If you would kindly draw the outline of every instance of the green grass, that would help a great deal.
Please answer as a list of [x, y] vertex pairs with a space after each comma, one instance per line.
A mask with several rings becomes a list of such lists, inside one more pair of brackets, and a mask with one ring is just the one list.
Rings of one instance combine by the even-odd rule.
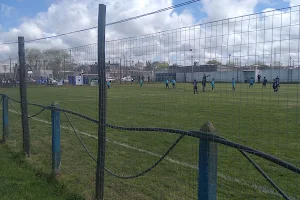
[[[173, 128], [187, 130], [199, 130], [202, 125], [208, 121], [212, 122], [216, 128], [219, 135], [236, 142], [255, 148], [283, 159], [299, 167], [300, 148], [299, 144], [300, 138], [299, 95], [300, 85], [282, 85], [278, 94], [273, 92], [270, 85], [263, 90], [259, 84], [249, 89], [246, 84], [238, 84], [235, 92], [231, 91], [230, 84], [218, 83], [214, 92], [209, 90], [205, 93], [193, 94], [191, 84], [177, 84], [177, 88], [166, 90], [162, 84], [144, 84], [142, 89], [136, 84], [112, 84], [111, 90], [108, 91], [107, 122], [118, 126], [152, 127]], [[106, 199], [197, 199], [197, 176], [198, 148], [199, 140], [185, 136], [168, 157], [178, 163], [166, 160], [145, 176], [132, 180], [121, 180], [106, 174], [105, 191]], [[161, 155], [171, 146], [178, 136], [170, 133], [131, 132], [107, 129], [107, 136], [108, 140], [106, 155], [106, 167], [118, 174], [127, 175], [132, 175], [144, 170], [153, 164], [158, 158], [148, 152]], [[237, 150], [219, 144], [218, 155], [218, 199], [282, 199], [277, 193]], [[61, 132], [62, 154], [62, 174], [58, 180], [64, 183], [69, 191], [82, 196], [87, 199], [93, 199], [95, 190], [95, 163], [85, 152], [72, 131], [62, 128]], [[98, 87], [77, 87], [67, 86], [59, 88], [30, 86], [28, 90], [28, 101], [48, 105], [57, 100], [61, 108], [69, 109], [96, 118], [98, 114]], [[46, 173], [51, 173], [51, 125], [31, 118], [30, 124], [32, 155], [29, 161], [29, 165]], [[286, 193], [295, 199], [300, 199], [300, 176], [257, 157], [251, 156]], [[16, 152], [20, 151], [22, 146], [22, 140], [20, 116], [10, 111], [10, 130], [9, 147]], [[77, 130], [97, 136], [97, 125], [74, 116], [69, 115]], [[97, 143], [96, 139], [82, 135], [84, 141], [95, 156], [97, 152]], [[0, 93], [5, 93], [11, 97], [19, 99], [19, 89], [1, 89]], [[50, 112], [46, 111], [36, 118], [50, 121]], [[66, 127], [70, 127], [65, 117], [61, 113], [61, 124]], [[40, 110], [35, 107], [29, 106], [30, 116]], [[15, 104], [16, 108], [20, 108], [19, 104]]]
[[12, 153], [7, 147], [2, 144], [0, 146], [1, 165], [0, 163], [0, 179], [1, 185], [0, 190], [1, 196], [1, 200], [10, 200], [14, 199], [25, 200], [49, 200], [80, 199], [74, 195], [66, 194], [63, 185], [59, 183], [57, 183], [48, 176], [38, 171], [33, 171], [29, 165], [27, 164], [21, 154], [16, 153]]

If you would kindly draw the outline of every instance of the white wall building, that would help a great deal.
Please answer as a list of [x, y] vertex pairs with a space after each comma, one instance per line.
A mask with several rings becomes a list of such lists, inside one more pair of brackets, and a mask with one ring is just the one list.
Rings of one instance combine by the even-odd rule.
[[[10, 65], [8, 64], [0, 64], [0, 74], [9, 73], [10, 73]], [[13, 66], [11, 69], [11, 70], [13, 74]]]
[[197, 81], [201, 81], [204, 74], [205, 73], [206, 75], [210, 75], [207, 79], [207, 81], [211, 81], [213, 77], [214, 78], [216, 82], [231, 82], [232, 78], [235, 78], [236, 82], [245, 82], [245, 80], [249, 80], [252, 77], [254, 77], [257, 83], [257, 75], [261, 75], [261, 79], [262, 81], [265, 76], [269, 83], [273, 81], [277, 76], [280, 78], [280, 82], [283, 83], [283, 82], [290, 83], [300, 83], [300, 68], [295, 68], [293, 69], [279, 69], [257, 70], [237, 70], [229, 71], [205, 72], [183, 73], [176, 73], [176, 78], [177, 82], [184, 82], [185, 79], [187, 83], [188, 82], [192, 82], [192, 80], [196, 79]]
[[36, 78], [45, 77], [53, 78], [53, 70], [46, 70], [40, 69], [42, 70], [32, 70], [32, 78]]

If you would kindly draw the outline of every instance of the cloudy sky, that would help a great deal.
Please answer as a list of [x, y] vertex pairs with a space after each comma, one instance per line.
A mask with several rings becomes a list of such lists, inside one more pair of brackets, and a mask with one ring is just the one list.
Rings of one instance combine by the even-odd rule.
[[[97, 22], [98, 4], [103, 3], [107, 5], [107, 23], [142, 14], [187, 1], [185, 0], [83, 0], [0, 0], [0, 43], [16, 41], [18, 36], [24, 36], [26, 40], [55, 35], [80, 29], [96, 26]], [[300, 0], [202, 0], [202, 1], [186, 6], [154, 15], [128, 22], [107, 27], [106, 32], [106, 39], [109, 41], [127, 37], [143, 35], [218, 20], [229, 18], [275, 9], [296, 5], [300, 4]], [[141, 60], [149, 59], [154, 60], [177, 60], [197, 59], [201, 62], [203, 56], [210, 57], [221, 58], [229, 54], [235, 55], [234, 42], [232, 51], [230, 48], [225, 51], [218, 49], [212, 49], [202, 52], [200, 46], [206, 45], [203, 49], [208, 46], [208, 41], [202, 41], [201, 45], [196, 45], [198, 39], [194, 39], [189, 45], [185, 42], [187, 35], [187, 30], [191, 33], [191, 29], [186, 29], [181, 31], [180, 39], [181, 43], [174, 45], [169, 45], [177, 39], [168, 39], [168, 45], [160, 40], [167, 35], [160, 34], [149, 37], [151, 41], [146, 42], [142, 39], [138, 38], [134, 41], [130, 41], [114, 43], [107, 45], [111, 50], [111, 57], [117, 57], [124, 53], [128, 56], [133, 57], [143, 54], [145, 58], [140, 57]], [[61, 49], [69, 48], [94, 43], [97, 41], [97, 30], [92, 30], [87, 32], [36, 42], [26, 44], [26, 47], [33, 47], [43, 49], [54, 47]], [[0, 59], [17, 55], [17, 45], [0, 45]], [[217, 25], [209, 30], [205, 28], [193, 29], [192, 34], [194, 38], [204, 32], [209, 33], [212, 38], [212, 32], [220, 32], [220, 26]], [[236, 41], [240, 40], [244, 42], [246, 37], [242, 39], [242, 34], [239, 35], [235, 34], [234, 37], [227, 36], [227, 48], [232, 40]], [[141, 50], [141, 46], [145, 44], [149, 46], [151, 42], [156, 43], [156, 50]], [[218, 43], [225, 38], [221, 39], [217, 36], [216, 41], [209, 40], [210, 47], [215, 44], [218, 46]], [[222, 31], [226, 27], [231, 30], [236, 29], [230, 25], [231, 22], [227, 21], [227, 25], [222, 25]], [[260, 19], [256, 26], [262, 26], [262, 21], [265, 24], [268, 19]], [[260, 54], [270, 54], [270, 51], [266, 52], [259, 47], [255, 52], [261, 51]], [[252, 21], [256, 21], [252, 19], [248, 21], [249, 28], [255, 26]], [[282, 11], [277, 17], [282, 18], [282, 13], [288, 13], [290, 10]], [[247, 44], [254, 38], [248, 34]], [[172, 32], [167, 32], [169, 38], [174, 35]], [[247, 48], [242, 46], [242, 42], [240, 42], [240, 49]], [[266, 47], [272, 52], [273, 47]], [[257, 44], [259, 35], [255, 36]], [[185, 54], [175, 52], [187, 51]], [[191, 40], [191, 35], [190, 33], [187, 40]], [[275, 24], [274, 20], [268, 24]], [[195, 49], [190, 52], [186, 49]], [[240, 24], [245, 24], [242, 19]], [[220, 44], [224, 46], [224, 40]], [[134, 48], [128, 48], [131, 44]], [[243, 53], [240, 50], [240, 58]], [[288, 15], [293, 19], [292, 14]], [[300, 34], [295, 32], [295, 36]], [[247, 55], [249, 55], [249, 49]]]

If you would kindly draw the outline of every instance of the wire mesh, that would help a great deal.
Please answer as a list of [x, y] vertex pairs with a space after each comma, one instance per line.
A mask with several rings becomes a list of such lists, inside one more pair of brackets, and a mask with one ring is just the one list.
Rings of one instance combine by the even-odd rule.
[[[273, 10], [262, 13], [244, 16], [146, 35], [110, 41], [106, 42], [106, 60], [108, 67], [107, 73], [119, 84], [111, 88], [108, 97], [108, 121], [113, 124], [138, 127], [145, 126], [197, 130], [207, 121], [211, 121], [217, 129], [219, 134], [225, 138], [262, 150], [296, 165], [300, 165], [296, 160], [297, 155], [293, 141], [298, 141], [299, 121], [298, 113], [299, 65], [299, 6], [280, 10]], [[277, 199], [281, 197], [274, 189], [237, 150], [219, 146], [218, 185], [218, 197], [235, 199], [250, 198]], [[297, 190], [299, 178], [279, 167], [257, 158], [253, 158], [291, 198], [300, 198]], [[143, 149], [156, 152], [166, 143], [165, 139], [170, 142], [173, 138], [166, 134], [162, 135], [136, 133], [139, 139], [132, 141], [132, 133], [120, 133], [119, 138], [131, 145]], [[194, 140], [190, 143], [184, 139], [174, 151], [172, 155], [180, 161], [197, 167], [198, 144]], [[173, 172], [177, 181], [166, 187], [160, 195], [171, 194], [172, 188], [181, 193], [188, 191], [189, 198], [197, 198], [196, 181], [192, 187], [178, 189], [175, 185], [188, 185], [181, 178], [189, 175], [194, 178], [189, 179], [191, 186], [197, 178], [197, 173], [183, 173], [184, 169]], [[198, 92], [193, 93], [193, 84], [197, 85]], [[176, 89], [172, 87], [172, 82], [176, 84]], [[262, 84], [266, 78], [268, 84]], [[153, 80], [154, 84], [150, 84], [149, 80]], [[159, 183], [158, 188], [164, 188]]]
[[[230, 140], [262, 151], [299, 166], [299, 111], [299, 94], [300, 72], [299, 66], [300, 38], [300, 6], [227, 19], [145, 35], [107, 41], [105, 50], [107, 101], [107, 123], [118, 126], [129, 127], [149, 127], [170, 128], [184, 130], [199, 130], [208, 120], [216, 127], [218, 135]], [[56, 100], [62, 108], [98, 119], [98, 84], [97, 43], [69, 49], [27, 50], [27, 65], [32, 72], [29, 76], [34, 86], [28, 85], [28, 101], [45, 105], [49, 105]], [[107, 173], [105, 177], [105, 198], [110, 199], [197, 199], [198, 185], [199, 140], [191, 137], [185, 136], [159, 165], [144, 175], [134, 179], [120, 179]], [[299, 186], [299, 176], [275, 164], [252, 155], [246, 158], [236, 149], [218, 145], [218, 199], [280, 199], [281, 195], [264, 179], [248, 160], [253, 159], [291, 199], [300, 199]], [[62, 151], [61, 180], [66, 182], [69, 190], [87, 199], [93, 199], [96, 165], [90, 155], [97, 156], [97, 124], [77, 116], [61, 112], [61, 139]], [[119, 176], [128, 176], [135, 175], [147, 169], [166, 153], [177, 139], [178, 135], [163, 132], [129, 131], [107, 128], [106, 161], [105, 167]], [[32, 151], [31, 164], [43, 172], [50, 172], [51, 146], [50, 110], [39, 113], [42, 109], [29, 105]], [[18, 113], [19, 104], [12, 102], [9, 107], [10, 131], [9, 146], [18, 151], [22, 149], [22, 139], [21, 122]], [[13, 88], [1, 88], [1, 92], [18, 100], [18, 90]], [[112, 26], [123, 26], [126, 24], [116, 24]]]

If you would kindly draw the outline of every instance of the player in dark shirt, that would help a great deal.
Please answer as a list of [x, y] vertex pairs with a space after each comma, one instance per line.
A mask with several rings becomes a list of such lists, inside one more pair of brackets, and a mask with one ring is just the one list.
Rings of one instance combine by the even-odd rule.
[[265, 88], [267, 83], [267, 81], [266, 77], [264, 77], [263, 82], [263, 88]]
[[258, 80], [258, 83], [260, 83], [261, 75], [259, 75], [257, 76]]
[[205, 92], [206, 82], [206, 78], [210, 76], [210, 75], [205, 76], [207, 75], [204, 73], [202, 81], [202, 86], [203, 92]]
[[198, 95], [197, 84], [196, 78], [193, 83], [193, 86], [194, 94], [197, 93]]
[[278, 92], [278, 83], [276, 79], [274, 79], [273, 82], [273, 88], [274, 92]]

